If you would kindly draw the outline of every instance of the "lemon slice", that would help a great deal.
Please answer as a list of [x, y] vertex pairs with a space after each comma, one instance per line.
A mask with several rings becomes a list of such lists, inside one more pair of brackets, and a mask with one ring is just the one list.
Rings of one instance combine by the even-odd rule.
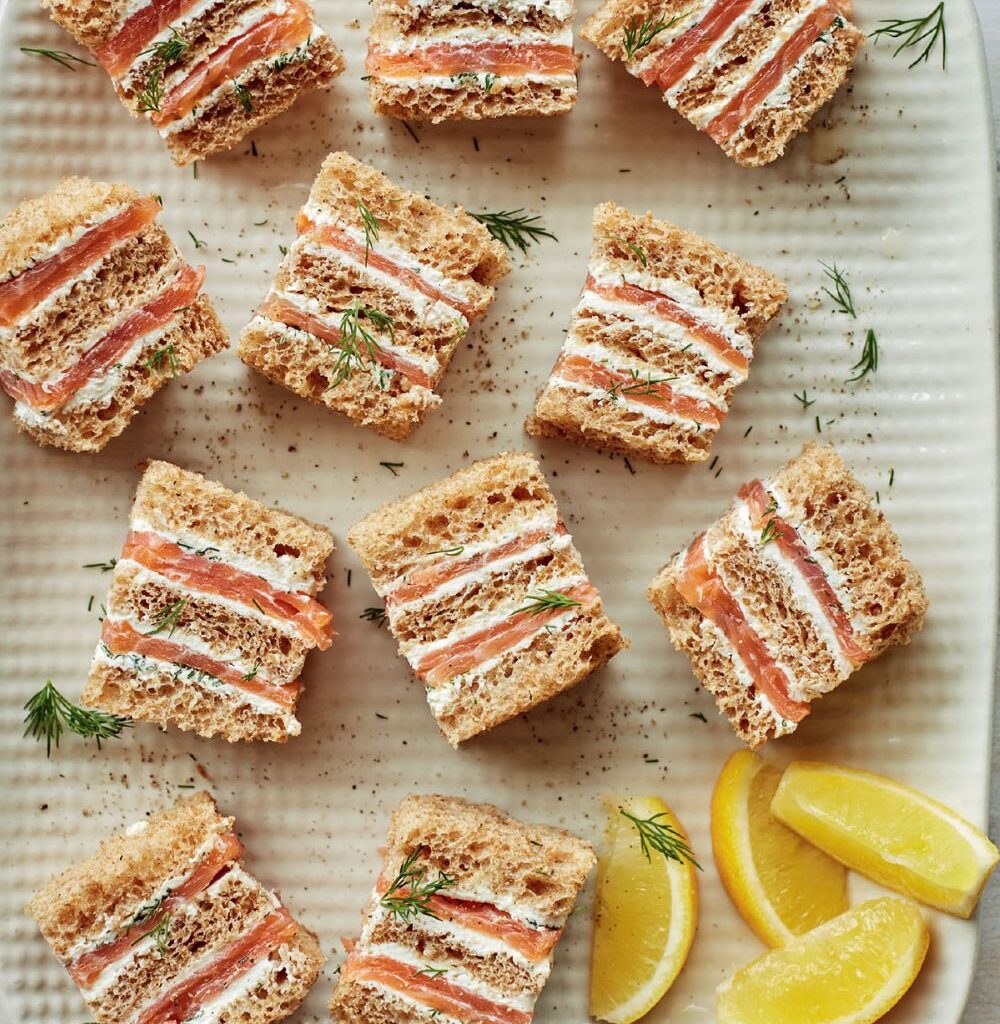
[[969, 918], [987, 879], [1000, 858], [997, 848], [980, 830], [943, 805], [899, 782], [860, 770], [804, 761], [789, 765], [771, 803], [771, 812], [809, 841], [853, 869], [884, 886], [952, 914]]
[[904, 994], [917, 976], [927, 951], [929, 934], [918, 907], [909, 901], [889, 896], [862, 903], [780, 948], [775, 949], [736, 971], [717, 991], [716, 1024], [869, 1024], [885, 1014]]
[[847, 910], [846, 871], [841, 864], [801, 838], [770, 814], [770, 804], [782, 773], [749, 750], [739, 750], [728, 759], [717, 780], [711, 802], [711, 832], [716, 865], [724, 885], [743, 918], [764, 942], [772, 946], [780, 946]]
[[[679, 822], [661, 800], [654, 798], [629, 798], [612, 802], [605, 836], [606, 850], [598, 866], [590, 991], [590, 1011], [593, 1016], [613, 1024], [628, 1024], [644, 1015], [663, 997], [683, 967], [692, 943], [696, 927], [697, 905], [696, 868], [691, 858], [687, 838]], [[669, 859], [662, 850], [673, 850], [681, 859]]]

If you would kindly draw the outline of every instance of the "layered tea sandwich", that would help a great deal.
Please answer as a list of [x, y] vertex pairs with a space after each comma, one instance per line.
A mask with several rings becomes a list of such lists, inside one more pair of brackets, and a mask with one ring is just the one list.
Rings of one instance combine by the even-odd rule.
[[711, 693], [741, 739], [753, 747], [792, 731], [811, 709], [811, 702], [840, 685], [855, 671], [893, 646], [906, 644], [921, 627], [928, 602], [918, 570], [902, 556], [897, 535], [833, 447], [811, 444], [772, 476], [744, 484], [730, 510], [698, 536], [666, 565], [649, 587], [649, 598], [667, 626], [674, 646], [688, 656], [696, 676]]
[[334, 546], [329, 531], [168, 463], [150, 462], [139, 483], [122, 552], [114, 564], [101, 635], [80, 702], [119, 715], [193, 731], [207, 737], [218, 734], [229, 740], [267, 740], [281, 742], [301, 731], [295, 712], [302, 688], [299, 678], [308, 651], [332, 644], [332, 614], [315, 598], [326, 582], [325, 563]]
[[518, 822], [495, 807], [444, 796], [412, 796], [402, 800], [393, 815], [381, 870], [364, 912], [361, 936], [352, 942], [331, 1001], [332, 1018], [341, 1024], [410, 1024], [423, 1019], [530, 1024], [534, 1005], [548, 978], [556, 945], [595, 859], [589, 844], [561, 829]]
[[450, 119], [477, 119], [510, 116], [548, 116], [568, 112], [576, 102], [578, 57], [573, 46], [574, 0], [375, 0], [366, 66], [371, 104], [376, 113], [409, 120], [424, 120], [436, 123]]
[[201, 292], [205, 268], [189, 266], [157, 219], [162, 207], [157, 199], [122, 183], [105, 183], [69, 177], [39, 197], [24, 200], [0, 222], [0, 384], [13, 399], [15, 424], [41, 444], [78, 452], [97, 452], [125, 429], [142, 405], [170, 380], [228, 345], [227, 334], [210, 302]]
[[99, 1024], [232, 1024], [237, 1021], [264, 1024], [285, 1020], [303, 1002], [325, 960], [314, 934], [293, 919], [278, 897], [249, 874], [242, 863], [243, 850], [232, 817], [222, 817], [208, 793], [199, 792], [103, 841], [99, 851], [53, 878], [35, 894], [26, 909], [84, 997], [91, 1018]]
[[786, 285], [772, 274], [694, 234], [649, 214], [639, 217], [609, 201], [595, 209], [593, 244], [586, 281], [562, 350], [526, 424], [529, 434], [561, 438], [594, 448], [617, 451], [660, 463], [700, 461], [707, 458], [714, 438], [727, 413], [736, 387], [746, 380], [756, 344], [787, 298]]
[[510, 271], [503, 247], [478, 221], [458, 208], [448, 209], [394, 184], [381, 173], [341, 152], [328, 156], [297, 219], [298, 236], [288, 248], [271, 289], [239, 339], [238, 354], [244, 362], [296, 394], [342, 414], [393, 439], [403, 440], [441, 400], [435, 391], [455, 350], [473, 321], [483, 316], [493, 299], [495, 283]]
[[850, 20], [851, 0], [607, 0], [584, 26], [581, 34], [613, 60], [623, 62], [629, 73], [662, 92], [664, 101], [717, 143], [730, 158], [745, 166], [762, 166], [780, 157], [791, 140], [808, 126], [810, 119], [843, 85], [865, 36]]
[[133, 116], [146, 118], [156, 127], [176, 165], [182, 165], [232, 147], [259, 126], [289, 108], [302, 94], [328, 86], [345, 67], [339, 50], [314, 19], [311, 5], [303, 0], [117, 0], [97, 4], [88, 0], [41, 0], [53, 19], [90, 50], [108, 73], [123, 104]]
[[506, 453], [481, 461], [401, 501], [383, 506], [349, 531], [347, 540], [360, 556], [385, 607], [386, 618], [400, 650], [427, 691], [428, 702], [442, 732], [455, 745], [497, 725], [576, 685], [627, 645], [618, 628], [604, 615], [599, 594], [589, 579], [536, 459], [528, 453]]

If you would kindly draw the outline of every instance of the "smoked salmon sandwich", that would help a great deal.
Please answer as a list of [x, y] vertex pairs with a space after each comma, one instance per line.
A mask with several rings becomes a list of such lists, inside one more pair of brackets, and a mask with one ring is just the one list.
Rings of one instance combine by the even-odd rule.
[[375, 0], [366, 67], [369, 78], [369, 95], [374, 112], [402, 119], [438, 122], [450, 119], [478, 119], [509, 116], [551, 116], [567, 112], [576, 104], [578, 59], [573, 42], [574, 0]]
[[384, 615], [403, 655], [426, 690], [428, 702], [442, 732], [454, 746], [519, 714], [576, 685], [627, 645], [618, 628], [604, 614], [599, 593], [589, 579], [536, 459], [529, 453], [506, 453], [481, 461], [401, 501], [384, 505], [350, 530], [347, 540], [360, 556], [384, 605]]
[[0, 222], [0, 385], [14, 399], [15, 424], [41, 444], [78, 452], [97, 452], [126, 428], [141, 406], [169, 381], [229, 345], [227, 335], [209, 300], [201, 292], [205, 268], [189, 266], [157, 219], [162, 209], [158, 199], [125, 185], [69, 177], [39, 197], [23, 201]]
[[610, 202], [595, 209], [593, 245], [585, 285], [572, 317], [567, 339], [525, 425], [531, 435], [561, 438], [597, 449], [611, 450], [661, 463], [702, 461], [708, 457], [713, 440], [725, 418], [736, 387], [746, 380], [756, 343], [783, 306], [788, 292], [779, 278], [700, 237], [646, 213], [641, 218]]
[[35, 894], [26, 909], [85, 999], [91, 1019], [99, 1024], [218, 1024], [267, 1024], [287, 1019], [304, 1000], [325, 960], [314, 934], [294, 920], [279, 898], [253, 878], [242, 865], [243, 848], [231, 817], [221, 817], [208, 793], [199, 792], [105, 840], [98, 852], [53, 878]]
[[313, 19], [313, 9], [306, 0], [104, 0], [41, 0], [53, 19], [90, 51], [111, 78], [120, 99], [133, 116], [147, 118], [159, 132], [174, 162], [180, 166], [235, 146], [253, 130], [290, 107], [303, 94], [329, 85], [345, 68], [338, 48]]
[[548, 978], [555, 948], [582, 887], [596, 860], [588, 843], [559, 828], [517, 822], [495, 807], [444, 796], [412, 796], [403, 800], [394, 812], [380, 874], [364, 911], [361, 936], [351, 942], [330, 1005], [337, 1024], [409, 1024], [434, 1018], [467, 1024], [530, 1024], [536, 1001]]
[[295, 714], [302, 687], [299, 677], [309, 650], [330, 648], [334, 634], [331, 613], [315, 598], [326, 582], [326, 561], [334, 546], [329, 531], [170, 464], [150, 461], [139, 483], [122, 552], [113, 565], [100, 638], [81, 700], [84, 706], [232, 741], [259, 740], [282, 742], [301, 731]]
[[712, 139], [734, 162], [746, 166], [762, 166], [780, 157], [791, 140], [806, 128], [811, 118], [842, 86], [864, 41], [864, 34], [848, 20], [851, 15], [851, 0], [607, 0], [585, 25], [581, 34], [646, 85], [660, 90], [666, 103]]
[[453, 353], [473, 322], [484, 315], [494, 298], [494, 284], [510, 271], [505, 251], [482, 224], [459, 208], [447, 209], [394, 184], [380, 172], [341, 152], [328, 155], [297, 218], [298, 237], [288, 248], [269, 293], [241, 335], [237, 352], [244, 362], [301, 397], [316, 402], [390, 438], [403, 440], [441, 400], [436, 391]]
[[649, 599], [666, 624], [675, 647], [689, 658], [695, 675], [711, 693], [741, 739], [752, 747], [793, 731], [811, 709], [811, 702], [837, 687], [861, 667], [894, 646], [907, 644], [921, 627], [928, 604], [922, 580], [913, 565], [902, 556], [897, 535], [833, 447], [811, 444], [772, 476], [746, 482], [729, 511], [699, 535], [666, 565], [649, 587]]

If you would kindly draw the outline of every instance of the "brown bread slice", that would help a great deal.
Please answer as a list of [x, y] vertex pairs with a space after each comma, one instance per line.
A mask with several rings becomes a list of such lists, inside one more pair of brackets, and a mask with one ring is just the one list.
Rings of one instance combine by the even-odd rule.
[[[899, 541], [891, 526], [832, 446], [811, 445], [763, 483], [779, 520], [795, 531], [809, 553], [807, 564], [819, 567], [866, 654], [859, 660], [839, 651], [819, 606], [802, 597], [803, 587], [790, 584], [790, 572], [775, 569], [780, 543], [763, 531], [749, 543], [744, 529], [735, 540], [739, 503], [705, 532], [709, 561], [744, 611], [768, 652], [786, 672], [796, 689], [795, 699], [806, 703], [835, 688], [860, 666], [896, 645], [906, 645], [922, 625], [928, 602], [922, 581], [915, 567], [903, 557]], [[774, 716], [755, 686], [745, 684], [733, 663], [733, 647], [718, 628], [685, 600], [678, 588], [684, 557], [681, 551], [661, 571], [649, 586], [648, 597], [667, 626], [675, 647], [688, 656], [696, 676], [714, 696], [741, 739], [753, 747], [794, 729], [794, 724]]]
[[[427, 643], [455, 639], [497, 623], [505, 625], [547, 590], [559, 595], [586, 578], [582, 561], [569, 536], [562, 533], [558, 509], [535, 457], [527, 453], [506, 453], [477, 463], [401, 501], [383, 506], [349, 531], [348, 541], [361, 557], [379, 594], [388, 599], [389, 625], [400, 644], [400, 651], [417, 670]], [[498, 652], [495, 662], [460, 673], [439, 686], [429, 685], [429, 701], [440, 728], [454, 745], [493, 727], [576, 685], [627, 645], [618, 628], [605, 615], [597, 595], [556, 616], [563, 616], [551, 630], [540, 627], [521, 644]], [[464, 572], [447, 585], [420, 596], [418, 605], [406, 602], [391, 604], [395, 581], [432, 566], [448, 571], [460, 564], [467, 545], [471, 552], [488, 551], [533, 532], [540, 535], [534, 546], [542, 550], [532, 558], [528, 549], [516, 555], [512, 563], [491, 558], [481, 570]]]

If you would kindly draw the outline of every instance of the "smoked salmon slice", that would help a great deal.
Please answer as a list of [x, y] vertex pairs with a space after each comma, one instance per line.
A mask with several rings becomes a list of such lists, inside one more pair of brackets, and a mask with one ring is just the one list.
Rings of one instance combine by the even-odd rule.
[[229, 665], [171, 640], [158, 636], [137, 632], [128, 623], [105, 618], [102, 627], [102, 642], [112, 654], [134, 654], [143, 655], [206, 674], [240, 690], [276, 703], [286, 711], [292, 711], [302, 687], [298, 681], [285, 685], [276, 685], [241, 672]]
[[343, 966], [342, 975], [372, 982], [389, 988], [432, 1009], [468, 1024], [531, 1024], [531, 1013], [495, 1002], [452, 983], [444, 976], [433, 977], [427, 973], [422, 973], [411, 965], [381, 954], [362, 954], [352, 952]]
[[68, 972], [79, 987], [88, 988], [95, 982], [103, 970], [127, 954], [140, 939], [156, 929], [163, 919], [180, 904], [205, 890], [229, 865], [239, 859], [243, 851], [242, 845], [235, 835], [228, 833], [218, 837], [216, 844], [201, 860], [193, 871], [158, 904], [154, 912], [145, 914], [140, 921], [131, 923], [114, 940], [78, 956], [67, 965]]
[[152, 196], [138, 200], [127, 208], [92, 227], [73, 243], [0, 284], [0, 327], [10, 327], [23, 315], [33, 309], [46, 297], [96, 263], [115, 246], [141, 233], [156, 217], [162, 208]]
[[53, 381], [39, 384], [28, 381], [8, 370], [0, 370], [0, 384], [14, 400], [23, 401], [38, 411], [51, 411], [63, 405], [92, 379], [104, 373], [117, 362], [136, 340], [164, 326], [182, 308], [194, 301], [204, 280], [205, 269], [185, 265], [165, 289], [147, 304], [130, 314], [94, 345], [72, 366]]
[[496, 547], [465, 558], [444, 554], [442, 559], [408, 573], [406, 579], [386, 596], [386, 607], [404, 604], [423, 597], [452, 580], [484, 568], [492, 563], [523, 552], [552, 536], [563, 536], [568, 532], [560, 521], [553, 530], [537, 530], [527, 532]]
[[300, 213], [297, 219], [297, 230], [300, 235], [307, 234], [320, 244], [336, 248], [369, 267], [396, 278], [404, 284], [434, 301], [439, 301], [460, 313], [467, 319], [472, 319], [477, 311], [473, 306], [444, 292], [428, 283], [413, 270], [401, 266], [357, 242], [345, 233], [330, 225], [316, 226], [304, 213]]
[[809, 704], [792, 700], [788, 695], [789, 680], [769, 652], [763, 640], [750, 624], [739, 605], [719, 575], [708, 562], [704, 544], [705, 534], [700, 534], [687, 550], [682, 571], [676, 579], [675, 586], [683, 598], [720, 629], [735, 650], [757, 687], [777, 714], [792, 722], [800, 722], [810, 711]]
[[285, 908], [280, 907], [263, 919], [249, 931], [222, 949], [200, 969], [185, 977], [144, 1008], [136, 1019], [135, 1024], [176, 1024], [190, 1019], [200, 1007], [232, 985], [256, 964], [267, 957], [296, 934], [298, 927]]
[[95, 49], [95, 56], [112, 78], [118, 79], [127, 71], [141, 53], [152, 43], [156, 36], [197, 4], [200, 0], [150, 0], [126, 19], [118, 30], [104, 43]]
[[326, 649], [333, 643], [332, 615], [322, 604], [307, 594], [277, 590], [260, 577], [206, 557], [185, 551], [178, 545], [154, 533], [130, 530], [123, 547], [120, 559], [128, 559], [181, 585], [255, 607], [264, 614], [293, 623], [304, 638], [320, 649]]
[[707, 126], [705, 130], [713, 140], [720, 144], [731, 138], [742, 125], [775, 89], [815, 42], [830, 26], [841, 13], [837, 7], [828, 4], [812, 12], [801, 26], [786, 42], [775, 57], [759, 70], [749, 83]]
[[544, 43], [532, 44], [506, 42], [452, 43], [441, 42], [406, 52], [393, 51], [377, 46], [370, 47], [365, 67], [370, 75], [386, 77], [444, 76], [449, 77], [464, 74], [486, 73], [504, 77], [520, 77], [529, 74], [570, 75], [576, 72], [576, 57], [571, 46]]
[[703, 18], [658, 51], [651, 63], [638, 74], [646, 86], [656, 83], [664, 92], [677, 84], [694, 66], [698, 59], [716, 43], [750, 7], [754, 0], [718, 0]]
[[742, 487], [737, 494], [746, 502], [755, 528], [764, 529], [767, 523], [771, 523], [770, 533], [782, 554], [791, 561], [812, 591], [828, 619], [834, 631], [843, 654], [856, 667], [871, 659], [872, 653], [860, 640], [836, 593], [831, 586], [823, 570], [813, 557], [794, 527], [778, 515], [768, 493], [760, 480], [754, 480]]
[[[428, 653], [417, 664], [414, 669], [419, 678], [431, 686], [440, 685], [501, 654], [516, 644], [543, 630], [547, 622], [564, 612], [566, 608], [548, 608], [537, 612], [529, 610], [518, 611], [502, 621], [478, 631], [451, 644]], [[599, 597], [591, 582], [587, 581], [572, 587], [564, 596], [584, 607], [594, 603]]]
[[[335, 347], [342, 347], [342, 335], [335, 326], [328, 324], [300, 309], [285, 299], [275, 296], [269, 296], [257, 311], [272, 320], [304, 331]], [[418, 366], [395, 353], [378, 346], [370, 351], [359, 353], [371, 356], [384, 368], [398, 372], [413, 384], [433, 391], [434, 380]]]
[[714, 428], [720, 427], [724, 417], [724, 412], [706, 401], [677, 393], [665, 382], [658, 382], [654, 376], [646, 379], [633, 376], [629, 373], [615, 370], [578, 355], [561, 354], [553, 370], [553, 377], [605, 390], [611, 395], [618, 394], [622, 399], [652, 408], [694, 423], [699, 423]]
[[159, 109], [151, 114], [151, 121], [158, 126], [163, 126], [184, 117], [192, 111], [203, 98], [224, 82], [236, 79], [251, 63], [297, 47], [308, 39], [313, 26], [311, 9], [301, 0], [288, 0], [287, 8], [281, 13], [268, 13], [241, 35], [229, 41], [196, 66], [187, 77], [167, 93], [160, 103]]
[[722, 332], [695, 317], [676, 302], [665, 295], [623, 282], [616, 284], [597, 283], [593, 277], [588, 277], [584, 290], [590, 291], [610, 301], [618, 301], [646, 308], [664, 319], [682, 326], [711, 349], [714, 353], [735, 370], [745, 374], [749, 367], [750, 359], [731, 344]]

